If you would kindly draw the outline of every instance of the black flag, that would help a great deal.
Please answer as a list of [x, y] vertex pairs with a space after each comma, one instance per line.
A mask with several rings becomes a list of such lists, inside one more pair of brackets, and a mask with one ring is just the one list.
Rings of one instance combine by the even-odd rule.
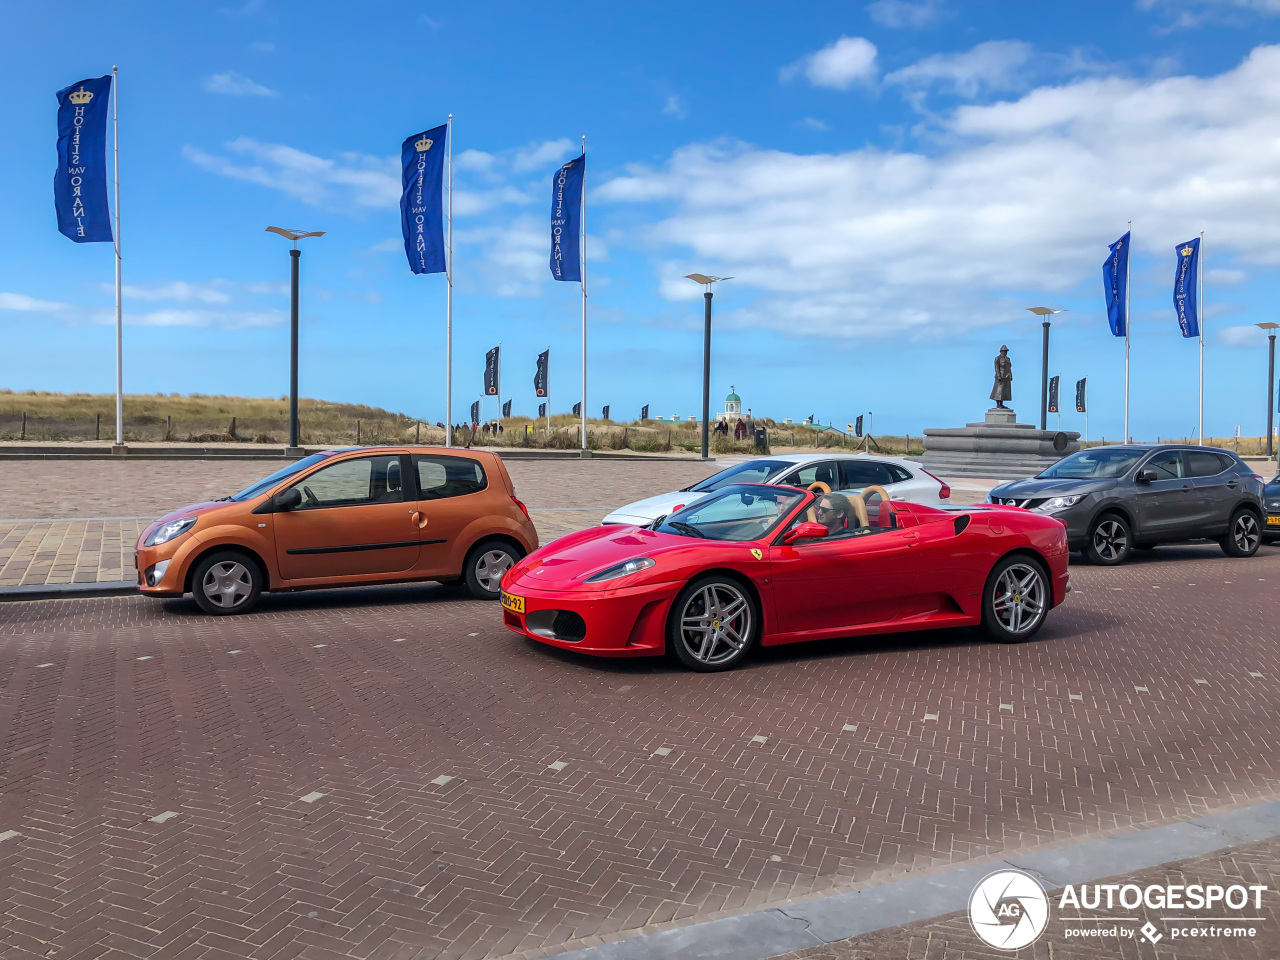
[[1087, 384], [1087, 378], [1083, 378], [1076, 382], [1076, 411], [1080, 413], [1086, 412]]
[[512, 400], [509, 400], [503, 403], [502, 410], [502, 416], [505, 418], [510, 418], [511, 414]]
[[642, 407], [640, 417], [641, 421], [649, 419], [649, 405], [647, 404]]
[[478, 425], [480, 416], [480, 405], [479, 401], [474, 401], [471, 406], [471, 423], [474, 425]]
[[534, 380], [535, 391], [536, 397], [549, 397], [549, 349], [539, 354], [537, 360], [537, 367]]
[[1047, 412], [1054, 413], [1059, 413], [1059, 390], [1060, 376], [1055, 376], [1050, 379]]
[[581, 416], [581, 403], [574, 403], [573, 407], [572, 412], [574, 416]]
[[602, 413], [602, 420], [609, 420], [610, 405], [604, 405]]
[[486, 353], [486, 360], [484, 378], [484, 392], [486, 396], [498, 396], [500, 392], [500, 347], [494, 347]]
[[863, 415], [859, 415], [856, 419], [855, 424], [855, 435], [859, 437], [863, 436]]
[[547, 406], [546, 402], [539, 405], [538, 410], [538, 418], [540, 419], [546, 416]]

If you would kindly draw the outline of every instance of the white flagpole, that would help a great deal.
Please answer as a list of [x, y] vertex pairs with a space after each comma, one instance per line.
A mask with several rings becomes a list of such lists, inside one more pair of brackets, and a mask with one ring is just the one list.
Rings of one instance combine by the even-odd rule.
[[1088, 416], [1089, 412], [1088, 389], [1087, 377], [1086, 376], [1084, 387], [1085, 415], [1085, 442], [1089, 443], [1089, 425]]
[[123, 446], [123, 363], [121, 254], [120, 221], [118, 107], [118, 67], [113, 65], [112, 72], [113, 143], [114, 165], [114, 208], [115, 292], [116, 329], [116, 446]]
[[449, 113], [447, 122], [448, 162], [448, 205], [446, 278], [447, 284], [446, 319], [446, 447], [452, 447], [452, 266], [452, 148], [453, 144], [452, 127], [452, 114]]
[[502, 345], [502, 341], [499, 342], [499, 354], [497, 368], [497, 393], [498, 415], [498, 421], [501, 426], [503, 418], [502, 412], [501, 385], [501, 368], [503, 352]]
[[1130, 276], [1132, 241], [1132, 221], [1128, 222], [1130, 241], [1130, 247], [1126, 252], [1126, 290], [1125, 313], [1125, 381], [1124, 430], [1124, 443], [1131, 443], [1130, 424], [1130, 333], [1131, 325], [1130, 302]]
[[1202, 230], [1200, 236], [1201, 241], [1198, 254], [1199, 258], [1199, 298], [1200, 302], [1199, 315], [1199, 442], [1202, 446], [1204, 442], [1204, 328], [1205, 324], [1204, 307], [1204, 233]]
[[581, 418], [581, 448], [584, 455], [587, 449], [587, 320], [586, 253], [585, 202], [585, 135], [582, 135], [582, 153], [584, 158], [581, 191], [580, 237], [581, 249], [580, 271], [582, 299], [582, 395]]

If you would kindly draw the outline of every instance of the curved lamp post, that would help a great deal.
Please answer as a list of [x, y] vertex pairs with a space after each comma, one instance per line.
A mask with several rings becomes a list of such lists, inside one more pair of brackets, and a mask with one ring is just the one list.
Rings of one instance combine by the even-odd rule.
[[705, 287], [704, 297], [705, 303], [704, 326], [703, 381], [701, 450], [703, 460], [708, 459], [709, 447], [708, 421], [709, 417], [709, 388], [712, 304], [713, 294], [711, 288], [713, 283], [731, 279], [733, 277], [715, 277], [694, 273], [685, 277]]
[[289, 436], [288, 447], [290, 453], [300, 453], [298, 423], [298, 370], [299, 264], [300, 252], [297, 245], [297, 240], [324, 235], [325, 231], [311, 232], [294, 231], [274, 226], [268, 226], [265, 231], [274, 233], [292, 241], [293, 245], [290, 251], [291, 262], [290, 353], [290, 383]]
[[1043, 323], [1042, 364], [1042, 384], [1040, 410], [1040, 430], [1047, 430], [1047, 425], [1048, 367], [1050, 322], [1049, 317], [1067, 311], [1060, 309], [1054, 309], [1040, 306], [1026, 309], [1042, 319]]

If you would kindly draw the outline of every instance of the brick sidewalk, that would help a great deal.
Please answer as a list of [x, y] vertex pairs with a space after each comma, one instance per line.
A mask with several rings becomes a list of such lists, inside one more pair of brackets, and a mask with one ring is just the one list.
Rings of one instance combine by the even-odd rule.
[[[1239, 915], [1261, 916], [1262, 920], [1233, 923], [1191, 923], [1180, 917], [1179, 927], [1243, 927], [1257, 930], [1253, 938], [1171, 937], [1168, 911], [1142, 907], [1134, 911], [1088, 911], [1118, 918], [1114, 925], [1134, 929], [1151, 922], [1160, 938], [1154, 946], [1139, 935], [1123, 938], [1067, 938], [1055, 896], [1051, 896], [1051, 919], [1040, 939], [1015, 954], [1023, 960], [1145, 960], [1155, 957], [1170, 960], [1274, 960], [1280, 953], [1280, 837], [1127, 875], [1095, 882], [1147, 885], [1267, 885], [1260, 911], [1241, 911]], [[781, 956], [775, 960], [998, 960], [1012, 956], [1010, 952], [985, 946], [973, 932], [966, 912], [882, 931]], [[1076, 929], [1090, 926], [1077, 922], [1069, 924]], [[1111, 927], [1114, 923], [1100, 922], [1096, 927]]]

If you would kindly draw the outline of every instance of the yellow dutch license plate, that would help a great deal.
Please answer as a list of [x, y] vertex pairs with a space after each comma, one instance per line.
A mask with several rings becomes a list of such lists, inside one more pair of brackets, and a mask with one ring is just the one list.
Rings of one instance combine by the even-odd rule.
[[1274, 526], [1280, 526], [1280, 516], [1269, 516], [1267, 519], [1267, 525]]
[[525, 614], [525, 600], [523, 597], [515, 596], [503, 591], [501, 594], [501, 605], [506, 609], [518, 614]]

